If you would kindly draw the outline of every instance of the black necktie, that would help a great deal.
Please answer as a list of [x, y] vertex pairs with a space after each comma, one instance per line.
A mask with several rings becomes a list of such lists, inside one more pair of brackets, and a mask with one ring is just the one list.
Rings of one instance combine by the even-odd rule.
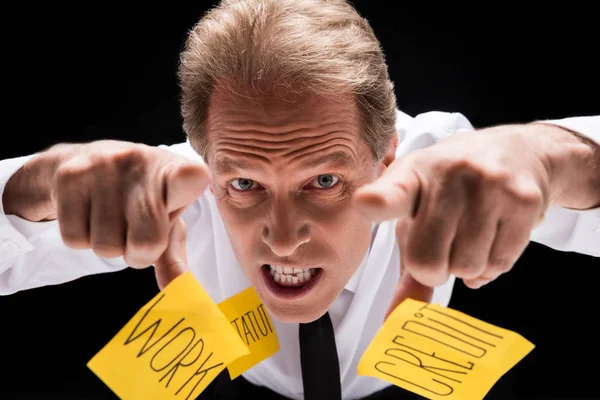
[[300, 324], [299, 329], [300, 355], [305, 400], [319, 400], [323, 399], [332, 400], [341, 400], [341, 385], [339, 367], [339, 363], [336, 346], [333, 326], [328, 312], [315, 321], [307, 324]]

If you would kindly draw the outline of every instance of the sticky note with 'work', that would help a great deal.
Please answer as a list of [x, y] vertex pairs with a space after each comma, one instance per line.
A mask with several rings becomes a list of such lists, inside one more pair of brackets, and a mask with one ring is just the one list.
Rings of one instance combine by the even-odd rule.
[[396, 308], [388, 318], [364, 354], [358, 366], [359, 375], [372, 376], [384, 380], [429, 399], [468, 400], [482, 400], [498, 380], [533, 349], [534, 345], [517, 333], [487, 323], [452, 309], [444, 308], [437, 304], [431, 304], [407, 299]]
[[195, 399], [221, 371], [234, 360], [250, 353], [247, 347], [240, 339], [240, 335], [189, 271], [175, 279], [138, 312], [117, 334], [107, 345], [88, 362], [88, 367], [123, 400]]
[[248, 347], [250, 354], [240, 357], [227, 366], [231, 379], [234, 379], [250, 368], [279, 351], [279, 343], [270, 318], [265, 308], [253, 287], [251, 287], [219, 303], [219, 307], [235, 329], [243, 343]]

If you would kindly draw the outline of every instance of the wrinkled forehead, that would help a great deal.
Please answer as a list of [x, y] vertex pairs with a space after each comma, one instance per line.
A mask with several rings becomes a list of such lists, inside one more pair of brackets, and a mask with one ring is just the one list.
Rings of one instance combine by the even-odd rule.
[[310, 140], [319, 141], [326, 137], [332, 140], [339, 139], [356, 146], [360, 145], [360, 117], [353, 97], [350, 93], [337, 95], [334, 99], [320, 94], [306, 92], [302, 93], [282, 89], [265, 93], [222, 86], [216, 88], [211, 95], [206, 126], [209, 146], [209, 156], [225, 144], [230, 146], [233, 139], [238, 144], [255, 141], [257, 147], [274, 141], [280, 146], [296, 144], [300, 141], [310, 144]]

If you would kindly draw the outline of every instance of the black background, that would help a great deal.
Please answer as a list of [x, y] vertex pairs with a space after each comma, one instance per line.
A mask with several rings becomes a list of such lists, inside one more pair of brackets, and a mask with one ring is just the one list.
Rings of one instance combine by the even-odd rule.
[[[178, 56], [187, 31], [213, 2], [198, 1], [192, 6], [178, 7], [172, 2], [139, 8], [79, 2], [76, 7], [23, 5], [4, 14], [3, 57], [3, 123], [0, 157], [7, 158], [36, 152], [60, 141], [76, 142], [110, 138], [155, 144], [171, 144], [185, 140], [180, 123], [176, 71]], [[355, 1], [360, 12], [370, 20], [387, 54], [391, 75], [396, 84], [399, 108], [412, 115], [433, 110], [462, 112], [477, 127], [507, 123], [599, 113], [598, 35], [591, 10], [544, 9], [528, 11], [492, 3], [473, 9], [416, 7], [404, 2]], [[511, 273], [475, 292], [458, 283], [450, 307], [519, 333], [535, 343], [537, 348], [502, 379], [512, 381], [515, 398], [600, 398], [597, 380], [600, 372], [597, 325], [600, 266], [597, 258], [555, 251], [533, 242]], [[151, 270], [129, 271], [89, 277], [58, 286], [41, 288], [0, 298], [0, 399], [39, 398], [115, 398], [107, 387], [85, 367], [88, 360], [158, 291]]]

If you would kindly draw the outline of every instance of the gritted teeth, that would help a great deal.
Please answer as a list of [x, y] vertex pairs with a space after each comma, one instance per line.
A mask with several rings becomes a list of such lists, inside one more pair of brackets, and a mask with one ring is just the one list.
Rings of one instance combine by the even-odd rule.
[[301, 286], [310, 280], [315, 274], [317, 270], [316, 268], [312, 268], [306, 269], [299, 268], [285, 267], [273, 265], [274, 266], [268, 265], [271, 275], [276, 283], [283, 286]]

